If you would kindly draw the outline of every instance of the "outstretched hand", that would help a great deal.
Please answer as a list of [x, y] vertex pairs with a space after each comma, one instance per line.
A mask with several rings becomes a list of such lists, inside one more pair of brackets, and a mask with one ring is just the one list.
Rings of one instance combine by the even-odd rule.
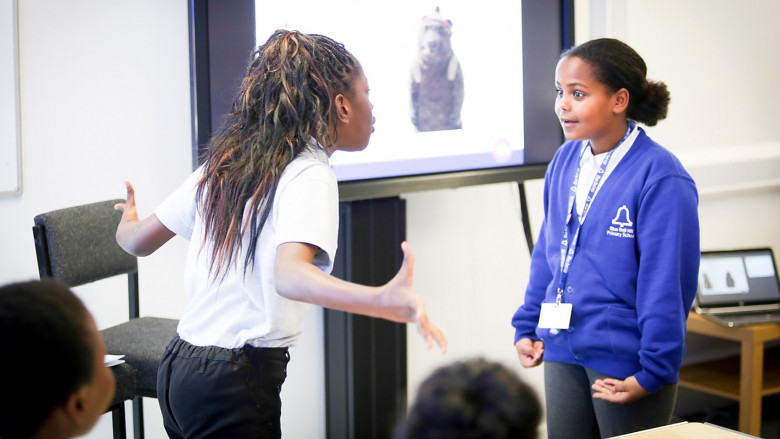
[[139, 221], [135, 200], [133, 187], [129, 182], [125, 181], [127, 196], [125, 203], [115, 203], [114, 209], [122, 211], [122, 216], [117, 227], [116, 240], [120, 247], [129, 253], [138, 256], [146, 256], [154, 252], [174, 236], [174, 232], [168, 229], [159, 221], [155, 215], [151, 215], [144, 219]]
[[522, 338], [516, 342], [515, 346], [522, 366], [527, 368], [536, 366], [542, 362], [544, 350], [544, 342], [540, 340], [533, 341], [529, 338]]
[[630, 376], [624, 380], [614, 379], [615, 378], [596, 379], [591, 388], [596, 391], [592, 396], [597, 399], [600, 399], [615, 403], [625, 404], [633, 402], [646, 396], [650, 393], [639, 384], [634, 376]]
[[401, 244], [404, 255], [402, 266], [392, 280], [383, 287], [380, 300], [380, 307], [379, 311], [380, 317], [397, 322], [412, 322], [416, 324], [417, 330], [426, 340], [428, 349], [432, 349], [434, 341], [440, 346], [442, 353], [446, 353], [447, 347], [447, 340], [439, 328], [429, 320], [423, 299], [416, 293], [413, 287], [413, 277], [414, 255], [410, 246], [406, 241]]
[[129, 181], [125, 181], [126, 189], [127, 190], [126, 201], [125, 203], [119, 203], [115, 204], [114, 209], [119, 210], [123, 212], [122, 217], [119, 223], [124, 223], [138, 220], [138, 215], [134, 197], [134, 190]]

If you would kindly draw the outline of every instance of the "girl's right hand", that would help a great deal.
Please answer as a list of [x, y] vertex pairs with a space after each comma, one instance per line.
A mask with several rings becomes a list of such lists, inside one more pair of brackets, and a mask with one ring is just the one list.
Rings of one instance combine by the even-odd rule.
[[529, 338], [521, 338], [515, 345], [521, 365], [527, 368], [537, 366], [542, 362], [544, 350], [544, 342], [540, 340], [533, 341]]
[[121, 219], [117, 227], [116, 240], [119, 246], [127, 252], [136, 256], [146, 256], [151, 254], [173, 237], [175, 234], [162, 224], [154, 214], [142, 220], [139, 220], [134, 194], [134, 190], [131, 184], [125, 180], [127, 195], [125, 203], [116, 203], [113, 209], [122, 211]]
[[413, 275], [414, 257], [411, 247], [406, 241], [401, 244], [404, 255], [402, 266], [392, 280], [382, 288], [379, 299], [379, 308], [377, 312], [378, 316], [385, 319], [398, 322], [415, 322], [418, 331], [425, 339], [430, 350], [433, 346], [434, 341], [440, 346], [442, 353], [446, 353], [447, 347], [447, 340], [439, 328], [429, 320], [423, 299], [417, 294], [413, 287]]

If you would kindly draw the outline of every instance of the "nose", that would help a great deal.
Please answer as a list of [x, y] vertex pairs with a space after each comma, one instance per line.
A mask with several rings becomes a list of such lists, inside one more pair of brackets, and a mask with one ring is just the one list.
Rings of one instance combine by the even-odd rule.
[[568, 100], [565, 96], [565, 95], [558, 98], [556, 103], [558, 108], [562, 111], [569, 111], [571, 110], [571, 106], [569, 100]]

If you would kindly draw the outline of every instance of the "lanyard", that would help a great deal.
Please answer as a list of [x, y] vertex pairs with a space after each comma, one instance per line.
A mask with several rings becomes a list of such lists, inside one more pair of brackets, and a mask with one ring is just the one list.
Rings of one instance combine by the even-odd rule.
[[575, 198], [579, 181], [579, 176], [581, 168], [582, 155], [587, 147], [587, 145], [582, 149], [575, 174], [573, 183], [570, 188], [566, 224], [564, 225], [560, 248], [561, 258], [561, 275], [556, 300], [557, 305], [561, 303], [569, 272], [570, 266], [575, 254], [580, 231], [601, 182], [606, 172], [607, 167], [614, 152], [629, 136], [635, 123], [629, 122], [626, 132], [619, 144], [607, 153], [597, 171], [588, 193], [583, 209], [582, 213], [576, 226], [570, 243], [568, 239], [568, 227], [573, 215], [573, 209], [576, 209], [575, 204]]

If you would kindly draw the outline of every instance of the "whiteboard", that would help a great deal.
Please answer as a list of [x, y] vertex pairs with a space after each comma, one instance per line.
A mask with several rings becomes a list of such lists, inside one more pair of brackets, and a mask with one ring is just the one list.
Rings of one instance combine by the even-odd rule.
[[17, 0], [0, 0], [0, 195], [15, 194], [21, 193], [21, 163], [19, 109], [18, 76]]

